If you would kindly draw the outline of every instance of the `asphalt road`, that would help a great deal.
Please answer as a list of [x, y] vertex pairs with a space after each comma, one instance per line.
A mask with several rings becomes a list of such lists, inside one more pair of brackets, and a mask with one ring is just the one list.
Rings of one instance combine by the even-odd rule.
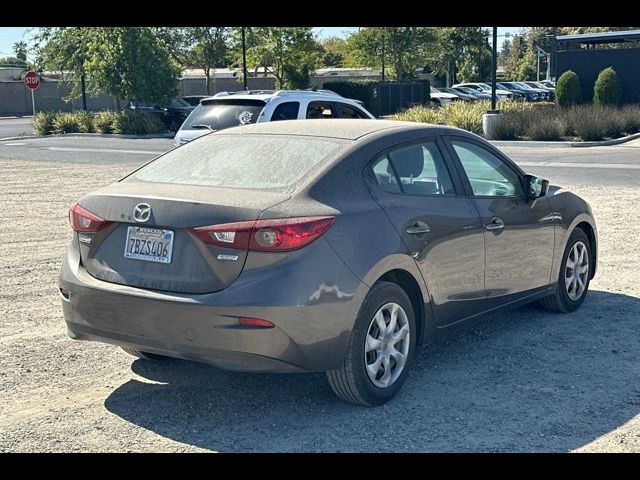
[[32, 135], [32, 117], [4, 117], [0, 119], [0, 139], [24, 135]]
[[[640, 139], [622, 145], [603, 147], [531, 147], [511, 146], [499, 147], [526, 171], [549, 179], [552, 184], [617, 185], [636, 186], [640, 185]], [[33, 160], [48, 162], [52, 161], [70, 163], [119, 164], [127, 163], [142, 164], [173, 147], [173, 141], [169, 139], [134, 139], [91, 137], [46, 137], [34, 139], [24, 139], [0, 142], [0, 158]]]
[[640, 451], [640, 270], [639, 215], [640, 145], [588, 148], [503, 148], [530, 172], [539, 174], [580, 194], [592, 204], [600, 235], [598, 271], [582, 308], [569, 315], [556, 315], [530, 306], [494, 315], [480, 326], [464, 329], [420, 353], [408, 379], [398, 397], [385, 406], [370, 410], [341, 402], [332, 394], [322, 374], [270, 375], [224, 372], [206, 365], [176, 360], [157, 363], [134, 359], [114, 346], [90, 342], [73, 342], [66, 337], [56, 285], [61, 259], [70, 237], [67, 207], [83, 194], [114, 181], [173, 145], [166, 139], [141, 140], [67, 137], [0, 142], [0, 336], [0, 451], [358, 451], [373, 452], [396, 451]]

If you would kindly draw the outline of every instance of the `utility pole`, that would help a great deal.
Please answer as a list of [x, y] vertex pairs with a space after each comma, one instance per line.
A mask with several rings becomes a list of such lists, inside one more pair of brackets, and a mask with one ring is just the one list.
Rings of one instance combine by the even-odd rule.
[[491, 90], [492, 94], [491, 105], [491, 109], [494, 113], [496, 110], [496, 80], [497, 58], [497, 41], [498, 37], [497, 32], [497, 27], [493, 27], [492, 57], [491, 70]]
[[246, 53], [246, 41], [245, 28], [247, 27], [241, 27], [242, 41], [242, 47], [243, 75], [243, 79], [244, 91], [248, 90], [247, 85], [247, 76]]
[[383, 31], [382, 42], [382, 59], [381, 57], [382, 65], [382, 81], [384, 84], [385, 80], [385, 36]]

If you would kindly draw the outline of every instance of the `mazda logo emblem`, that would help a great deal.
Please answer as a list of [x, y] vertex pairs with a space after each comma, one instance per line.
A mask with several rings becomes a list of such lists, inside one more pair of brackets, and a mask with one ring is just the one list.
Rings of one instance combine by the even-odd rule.
[[151, 208], [149, 204], [143, 203], [139, 203], [141, 204], [136, 205], [133, 211], [133, 219], [137, 222], [142, 223], [148, 221], [151, 215]]

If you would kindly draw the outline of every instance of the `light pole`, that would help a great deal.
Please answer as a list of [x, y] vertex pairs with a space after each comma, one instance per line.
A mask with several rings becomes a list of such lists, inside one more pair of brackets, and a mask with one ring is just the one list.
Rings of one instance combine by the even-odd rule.
[[493, 27], [492, 36], [493, 37], [492, 44], [492, 51], [491, 74], [491, 88], [492, 94], [491, 105], [491, 109], [492, 113], [500, 113], [496, 109], [496, 81], [497, 59], [497, 27]]
[[385, 36], [383, 31], [382, 40], [382, 73], [382, 81], [384, 84], [385, 80]]
[[243, 70], [243, 84], [245, 92], [248, 88], [247, 87], [247, 76], [246, 53], [246, 41], [245, 28], [247, 27], [241, 27], [242, 43], [242, 48]]

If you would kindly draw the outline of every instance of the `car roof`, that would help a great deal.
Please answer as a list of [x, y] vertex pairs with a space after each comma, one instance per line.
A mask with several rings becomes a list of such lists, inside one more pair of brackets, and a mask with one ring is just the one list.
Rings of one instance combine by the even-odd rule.
[[210, 98], [219, 101], [232, 101], [236, 99], [247, 100], [261, 100], [267, 103], [272, 100], [280, 98], [290, 100], [300, 99], [313, 100], [318, 100], [339, 101], [347, 103], [357, 103], [355, 100], [343, 97], [334, 92], [324, 91], [300, 90], [282, 90], [278, 91], [255, 91], [251, 93], [229, 92], [221, 92]]
[[415, 130], [422, 130], [426, 133], [465, 132], [458, 129], [439, 125], [389, 120], [359, 119], [307, 119], [305, 120], [292, 120], [258, 123], [224, 129], [211, 135], [265, 134], [272, 135], [289, 135], [323, 137], [356, 140], [365, 136], [386, 130], [404, 131]]

